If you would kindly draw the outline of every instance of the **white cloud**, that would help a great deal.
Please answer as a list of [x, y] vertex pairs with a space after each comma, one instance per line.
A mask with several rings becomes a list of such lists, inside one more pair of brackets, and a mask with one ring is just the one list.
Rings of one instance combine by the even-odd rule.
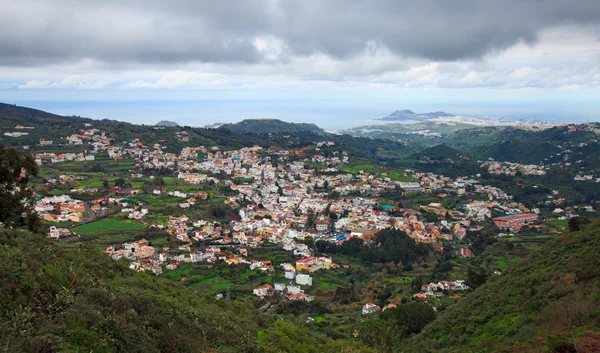
[[202, 63], [198, 62], [142, 64], [126, 63], [115, 65], [90, 58], [35, 67], [0, 67], [0, 87], [17, 87], [21, 89], [154, 89], [246, 89], [250, 87], [255, 89], [308, 88], [315, 87], [337, 89], [344, 88], [370, 90], [390, 87], [440, 89], [482, 88], [507, 89], [524, 87], [539, 88], [575, 89], [600, 86], [600, 44], [595, 27], [586, 29], [570, 26], [542, 31], [535, 45], [519, 43], [504, 51], [486, 55], [482, 59], [459, 60], [444, 62], [398, 56], [375, 41], [369, 42], [362, 53], [350, 57], [338, 58], [322, 53], [299, 56], [292, 55], [285, 42], [273, 35], [256, 36], [251, 44], [266, 60], [254, 63]]

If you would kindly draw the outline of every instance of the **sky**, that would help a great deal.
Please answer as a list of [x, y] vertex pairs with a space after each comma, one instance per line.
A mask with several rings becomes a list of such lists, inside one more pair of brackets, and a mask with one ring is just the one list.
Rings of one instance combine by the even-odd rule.
[[136, 122], [168, 118], [192, 125], [257, 117], [276, 117], [292, 121], [314, 121], [334, 127], [381, 117], [396, 109], [447, 110], [454, 114], [526, 117], [543, 119], [600, 120], [600, 0], [475, 0], [471, 1], [333, 0], [239, 0], [235, 1], [161, 0], [0, 0], [0, 101], [51, 109], [56, 113], [115, 118]]

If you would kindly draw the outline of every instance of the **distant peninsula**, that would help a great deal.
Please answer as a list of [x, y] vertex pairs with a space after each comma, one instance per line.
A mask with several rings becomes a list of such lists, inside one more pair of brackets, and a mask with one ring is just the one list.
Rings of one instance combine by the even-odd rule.
[[446, 113], [441, 111], [425, 113], [421, 114], [416, 113], [411, 110], [398, 110], [385, 117], [377, 119], [376, 120], [394, 121], [403, 120], [424, 120], [435, 119], [439, 117], [453, 117], [456, 115]]

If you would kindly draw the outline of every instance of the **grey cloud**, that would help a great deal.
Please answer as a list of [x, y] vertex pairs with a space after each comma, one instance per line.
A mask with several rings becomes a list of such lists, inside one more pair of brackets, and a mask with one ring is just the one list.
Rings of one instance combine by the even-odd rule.
[[253, 44], [256, 37], [273, 36], [285, 44], [284, 56], [327, 55], [337, 59], [344, 59], [362, 54], [373, 46], [387, 49], [397, 56], [442, 61], [451, 61], [476, 58], [505, 49], [520, 41], [534, 43], [541, 30], [562, 25], [600, 25], [600, 1], [596, 0], [512, 0], [442, 1], [356, 0], [312, 0], [298, 1], [276, 0], [231, 1], [157, 0], [107, 0], [103, 1], [81, 0], [3, 0], [0, 16], [0, 64], [16, 66], [30, 66], [89, 59], [111, 63], [141, 63], [145, 64], [198, 62], [213, 63], [258, 63], [266, 61]]

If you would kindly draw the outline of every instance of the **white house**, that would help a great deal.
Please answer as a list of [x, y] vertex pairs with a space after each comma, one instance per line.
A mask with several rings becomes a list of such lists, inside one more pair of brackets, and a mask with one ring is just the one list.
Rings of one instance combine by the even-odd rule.
[[381, 308], [377, 305], [371, 302], [365, 304], [362, 309], [362, 314], [365, 315], [371, 314], [381, 310]]
[[296, 277], [296, 283], [300, 285], [305, 285], [312, 286], [312, 279], [310, 275], [304, 274], [297, 274]]

